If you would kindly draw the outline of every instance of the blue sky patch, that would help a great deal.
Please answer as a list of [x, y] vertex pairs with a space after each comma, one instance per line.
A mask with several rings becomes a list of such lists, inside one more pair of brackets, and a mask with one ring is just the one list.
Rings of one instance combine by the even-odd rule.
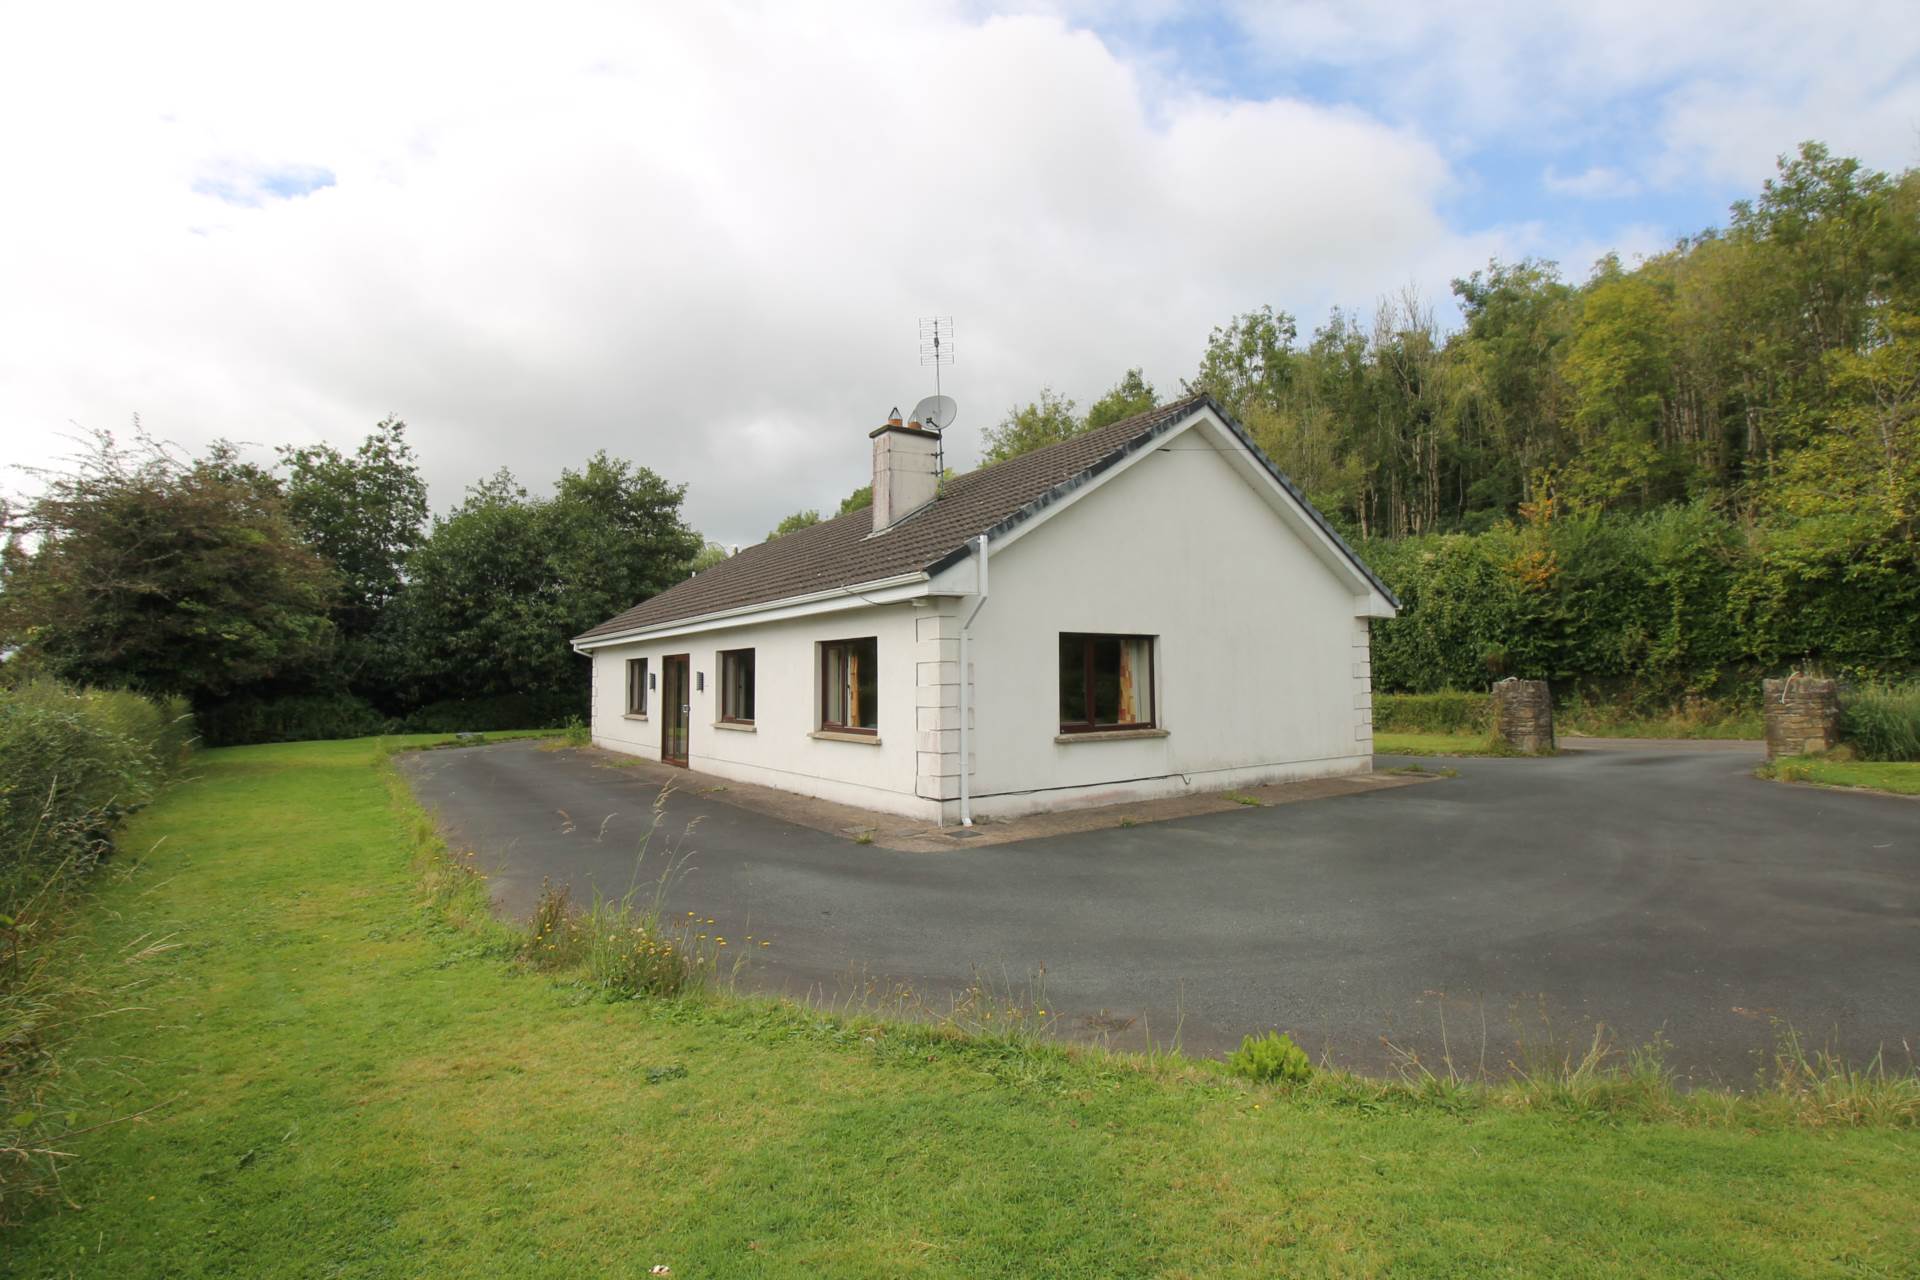
[[227, 167], [217, 173], [203, 175], [193, 183], [195, 193], [211, 196], [235, 207], [257, 208], [270, 201], [300, 198], [336, 184], [335, 174], [325, 167], [302, 165]]

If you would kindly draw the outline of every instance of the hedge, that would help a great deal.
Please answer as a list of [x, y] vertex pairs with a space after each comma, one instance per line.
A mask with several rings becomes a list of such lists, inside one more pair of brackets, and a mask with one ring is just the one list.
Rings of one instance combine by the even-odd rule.
[[51, 681], [34, 681], [0, 691], [0, 914], [12, 919], [22, 898], [43, 888], [50, 879], [82, 874], [110, 852], [112, 834], [124, 816], [148, 802], [183, 767], [194, 737], [193, 722], [182, 699], [151, 700], [131, 693], [75, 690]]
[[1746, 526], [1702, 504], [1644, 513], [1563, 517], [1542, 525], [1504, 525], [1480, 534], [1448, 534], [1363, 542], [1359, 552], [1401, 598], [1401, 616], [1373, 624], [1372, 656], [1375, 687], [1390, 693], [1482, 688], [1507, 675], [1550, 680], [1560, 691], [1670, 706], [1688, 697], [1714, 696], [1752, 702], [1760, 675], [1811, 664], [1854, 679], [1899, 677], [1920, 668], [1920, 567], [1912, 547], [1896, 542], [1840, 544], [1805, 526]]

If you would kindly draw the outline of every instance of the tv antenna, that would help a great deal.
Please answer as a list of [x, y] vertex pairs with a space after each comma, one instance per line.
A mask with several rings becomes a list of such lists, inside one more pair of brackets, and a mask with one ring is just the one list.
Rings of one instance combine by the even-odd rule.
[[920, 320], [920, 363], [923, 367], [931, 365], [935, 374], [935, 394], [922, 400], [915, 406], [910, 420], [920, 422], [940, 436], [936, 451], [936, 473], [937, 483], [944, 478], [944, 431], [952, 422], [957, 412], [957, 404], [952, 398], [941, 393], [941, 367], [954, 362], [952, 316], [922, 316]]
[[920, 317], [920, 363], [923, 367], [931, 365], [934, 369], [936, 382], [936, 395], [941, 391], [940, 367], [954, 362], [953, 323], [951, 316]]

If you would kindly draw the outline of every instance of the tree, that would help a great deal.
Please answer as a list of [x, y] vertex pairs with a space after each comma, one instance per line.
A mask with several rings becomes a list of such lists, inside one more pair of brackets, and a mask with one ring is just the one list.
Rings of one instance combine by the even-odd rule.
[[724, 545], [708, 539], [688, 564], [689, 575], [704, 572], [730, 557], [732, 553]]
[[870, 483], [856, 489], [842, 501], [836, 515], [845, 515], [855, 511], [870, 508], [873, 500], [872, 486]]
[[821, 523], [821, 517], [817, 509], [804, 509], [784, 517], [768, 535], [765, 541], [771, 541], [787, 534], [816, 525]]
[[990, 465], [1070, 438], [1085, 430], [1085, 424], [1075, 416], [1075, 402], [1044, 386], [1037, 400], [1011, 408], [1001, 422], [985, 431], [983, 464]]
[[570, 638], [685, 578], [688, 564], [701, 552], [702, 540], [680, 518], [684, 490], [643, 467], [599, 453], [580, 471], [564, 470], [551, 499], [534, 498], [505, 470], [469, 489], [466, 499], [435, 525], [408, 562], [408, 582], [399, 602], [400, 624], [413, 658], [416, 702], [514, 693], [537, 699], [577, 701], [585, 695], [588, 668], [570, 651]]
[[1252, 404], [1280, 405], [1292, 380], [1297, 323], [1290, 314], [1264, 305], [1211, 330], [1197, 375], [1186, 383], [1187, 391], [1209, 391], [1236, 415], [1246, 412]]
[[1152, 410], [1158, 403], [1154, 388], [1144, 377], [1141, 368], [1128, 369], [1121, 380], [1090, 407], [1085, 418], [1084, 430], [1095, 430], [1120, 420]]
[[400, 592], [404, 562], [421, 540], [428, 514], [427, 491], [414, 453], [405, 438], [406, 423], [391, 417], [379, 422], [351, 457], [326, 444], [279, 449], [289, 516], [311, 546], [338, 569], [344, 582], [335, 620], [345, 635], [363, 635], [372, 630], [383, 609]]
[[1611, 256], [1584, 295], [1580, 316], [1565, 357], [1564, 374], [1573, 392], [1571, 423], [1579, 445], [1572, 483], [1578, 494], [1606, 504], [1636, 495], [1641, 506], [1680, 495], [1669, 485], [1675, 469], [1671, 455], [1662, 448], [1673, 386], [1669, 296], [1657, 281], [1643, 272], [1625, 273]]
[[0, 566], [0, 639], [24, 660], [72, 682], [186, 696], [201, 706], [249, 683], [304, 670], [327, 660], [334, 633], [328, 615], [340, 583], [333, 569], [301, 540], [275, 482], [259, 468], [239, 461], [231, 445], [215, 445], [202, 460], [183, 460], [136, 428], [130, 447], [101, 432], [68, 473], [41, 473], [45, 491], [11, 518]]

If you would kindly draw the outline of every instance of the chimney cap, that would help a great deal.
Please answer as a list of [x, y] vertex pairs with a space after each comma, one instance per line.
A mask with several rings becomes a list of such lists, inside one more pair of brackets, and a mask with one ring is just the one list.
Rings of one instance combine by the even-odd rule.
[[895, 417], [869, 433], [870, 438], [876, 438], [884, 433], [892, 432], [922, 437], [938, 441], [941, 437], [940, 433], [929, 429], [916, 422], [903, 424], [899, 418]]

